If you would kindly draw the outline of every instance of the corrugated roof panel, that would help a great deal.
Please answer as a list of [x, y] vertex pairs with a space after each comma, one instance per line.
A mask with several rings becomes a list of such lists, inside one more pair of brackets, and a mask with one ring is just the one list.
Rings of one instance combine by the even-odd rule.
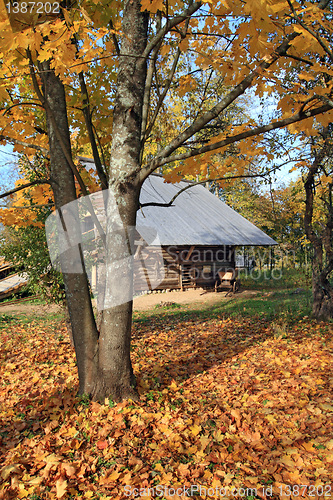
[[[137, 214], [138, 222], [151, 227], [157, 231], [161, 245], [231, 245], [235, 246], [270, 245], [277, 245], [275, 241], [254, 225], [235, 211], [214, 195], [202, 185], [194, 185], [178, 196], [171, 207], [143, 207]], [[146, 179], [141, 189], [140, 200], [142, 204], [151, 202], [167, 203], [183, 188], [188, 186], [189, 182], [183, 181], [176, 184], [165, 183], [163, 177], [153, 174]], [[84, 164], [91, 166], [93, 160], [82, 158]]]
[[[195, 185], [179, 195], [174, 202], [172, 207], [145, 207], [138, 211], [138, 223], [142, 222], [154, 228], [158, 232], [161, 245], [276, 245], [275, 241], [215, 196], [202, 185]], [[140, 197], [140, 203], [158, 202], [167, 204], [179, 190], [187, 186], [187, 182], [182, 181], [176, 184], [165, 183], [163, 178], [152, 174], [143, 184]]]
[[0, 294], [3, 294], [4, 292], [8, 292], [13, 289], [13, 290], [17, 288], [19, 286], [24, 284], [28, 282], [28, 278], [27, 274], [19, 275], [20, 274], [15, 274], [0, 280]]

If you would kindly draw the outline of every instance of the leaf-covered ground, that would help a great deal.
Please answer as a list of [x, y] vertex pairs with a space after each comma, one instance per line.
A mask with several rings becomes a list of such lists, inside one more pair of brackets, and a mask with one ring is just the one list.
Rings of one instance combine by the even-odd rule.
[[333, 410], [332, 325], [305, 319], [291, 323], [271, 323], [258, 317], [227, 318], [216, 315], [213, 320], [192, 314], [184, 315], [170, 313], [151, 316], [135, 323], [132, 355], [141, 397], [140, 403], [127, 402], [115, 405], [111, 400], [101, 405], [76, 396], [77, 380], [74, 354], [64, 325], [41, 320], [28, 322], [10, 321], [1, 331], [0, 440], [0, 499], [27, 498], [33, 500], [62, 498], [115, 499], [134, 498], [135, 494], [163, 498], [224, 498], [286, 498], [293, 491], [292, 498], [333, 498]]

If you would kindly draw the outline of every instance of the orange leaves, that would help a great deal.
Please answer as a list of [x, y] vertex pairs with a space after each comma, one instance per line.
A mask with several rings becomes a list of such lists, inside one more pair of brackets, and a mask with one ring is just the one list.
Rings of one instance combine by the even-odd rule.
[[[179, 81], [179, 85], [178, 92], [181, 97], [185, 95], [187, 93], [191, 91], [193, 91], [193, 87], [196, 86], [196, 82], [192, 76], [191, 75], [187, 75], [182, 77], [181, 77]], [[182, 43], [186, 41], [186, 39], [182, 42]]]
[[96, 443], [97, 448], [100, 450], [106, 449], [108, 446], [108, 442], [105, 440], [101, 440]]
[[142, 0], [141, 3], [141, 9], [142, 11], [146, 10], [154, 14], [158, 11], [164, 12], [164, 7], [163, 0]]
[[60, 499], [61, 498], [66, 494], [68, 484], [66, 479], [61, 478], [56, 481], [56, 497]]
[[207, 488], [224, 487], [228, 493], [240, 486], [258, 489], [258, 497], [265, 498], [263, 492], [269, 486], [278, 499], [281, 487], [285, 491], [293, 484], [328, 484], [333, 471], [332, 404], [330, 395], [326, 390], [332, 378], [330, 358], [333, 345], [331, 333], [319, 324], [305, 320], [288, 326], [288, 337], [276, 339], [272, 325], [261, 318], [238, 317], [203, 320], [199, 317], [180, 318], [165, 314], [146, 318], [146, 322], [135, 322], [133, 340], [136, 347], [132, 354], [141, 394], [140, 403], [124, 402], [112, 407], [76, 398], [77, 384], [73, 351], [66, 332], [59, 320], [48, 326], [42, 322], [7, 324], [0, 332], [0, 367], [1, 373], [0, 400], [7, 403], [0, 407], [3, 464], [0, 470], [0, 490], [6, 500], [12, 490], [17, 498], [28, 498], [33, 495], [46, 499], [95, 498], [100, 494], [105, 499], [121, 498], [126, 484], [133, 488], [172, 487], [176, 485], [201, 485]]
[[[0, 210], [0, 217], [1, 223], [7, 226], [26, 227], [28, 226], [43, 227], [43, 225], [38, 219], [36, 210], [32, 208], [30, 210], [29, 206], [34, 205], [44, 205], [54, 198], [49, 185], [45, 184], [46, 185], [39, 185], [31, 186], [15, 193], [12, 198], [12, 209], [11, 207]], [[16, 188], [29, 182], [29, 180], [21, 179], [15, 182]]]
[[190, 426], [190, 428], [189, 428], [191, 432], [194, 436], [196, 436], [201, 432], [202, 428], [203, 427], [196, 425], [192, 425], [194, 426]]

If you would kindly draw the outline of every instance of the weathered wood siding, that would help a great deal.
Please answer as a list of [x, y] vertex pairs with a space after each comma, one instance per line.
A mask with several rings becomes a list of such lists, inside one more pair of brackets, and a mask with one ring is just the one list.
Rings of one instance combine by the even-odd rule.
[[[217, 274], [219, 270], [230, 269], [235, 269], [235, 254], [234, 247], [228, 246], [171, 246], [162, 248], [164, 267], [164, 277], [160, 284], [153, 289], [159, 290], [198, 287], [213, 287], [217, 279]], [[138, 257], [135, 258], [134, 273], [134, 287], [136, 291], [146, 290], [149, 283], [149, 276], [155, 276], [158, 271], [156, 268], [156, 260], [153, 253], [154, 249], [150, 246], [141, 251], [141, 263], [144, 262], [144, 267], [140, 267], [140, 261]]]
[[[156, 268], [156, 259], [152, 252], [152, 247], [149, 247], [141, 251], [141, 258], [144, 263], [144, 268], [140, 263], [139, 257], [136, 257], [134, 261], [134, 287], [135, 291], [147, 290], [147, 283], [149, 285], [149, 276], [156, 276], [158, 272]], [[160, 290], [163, 289], [175, 289], [180, 288], [180, 268], [178, 263], [174, 259], [166, 250], [165, 248], [162, 248], [162, 252], [164, 267], [164, 277], [156, 289]], [[150, 258], [149, 254], [152, 254]]]

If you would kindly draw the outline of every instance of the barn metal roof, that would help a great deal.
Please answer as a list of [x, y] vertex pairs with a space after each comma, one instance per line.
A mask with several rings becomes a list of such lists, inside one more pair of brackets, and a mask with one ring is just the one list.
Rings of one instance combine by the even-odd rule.
[[0, 280], [0, 299], [2, 299], [6, 297], [12, 293], [19, 291], [19, 290], [22, 286], [28, 282], [28, 278], [27, 274], [20, 275], [17, 273]]
[[[144, 207], [138, 211], [138, 224], [143, 223], [152, 227], [157, 231], [161, 245], [233, 245], [237, 246], [270, 245], [277, 245], [275, 241], [258, 228], [227, 205], [202, 185], [194, 185], [178, 196], [170, 207], [158, 207], [154, 206]], [[168, 203], [177, 192], [187, 186], [189, 182], [183, 181], [176, 184], [165, 183], [162, 176], [150, 175], [145, 181], [142, 187], [140, 198], [142, 204], [151, 202]]]
[[[165, 207], [151, 206], [140, 209], [137, 214], [137, 225], [148, 226], [156, 231], [161, 245], [217, 245], [246, 246], [278, 245], [275, 241], [258, 228], [227, 205], [202, 185], [195, 185], [180, 194], [173, 202], [173, 206]], [[154, 202], [159, 203], [169, 203], [175, 194], [185, 187], [189, 185], [189, 181], [182, 181], [176, 184], [166, 183], [162, 176], [153, 174], [146, 179], [141, 189], [140, 200], [142, 204]], [[87, 158], [81, 158], [82, 163], [91, 165], [93, 161]]]

